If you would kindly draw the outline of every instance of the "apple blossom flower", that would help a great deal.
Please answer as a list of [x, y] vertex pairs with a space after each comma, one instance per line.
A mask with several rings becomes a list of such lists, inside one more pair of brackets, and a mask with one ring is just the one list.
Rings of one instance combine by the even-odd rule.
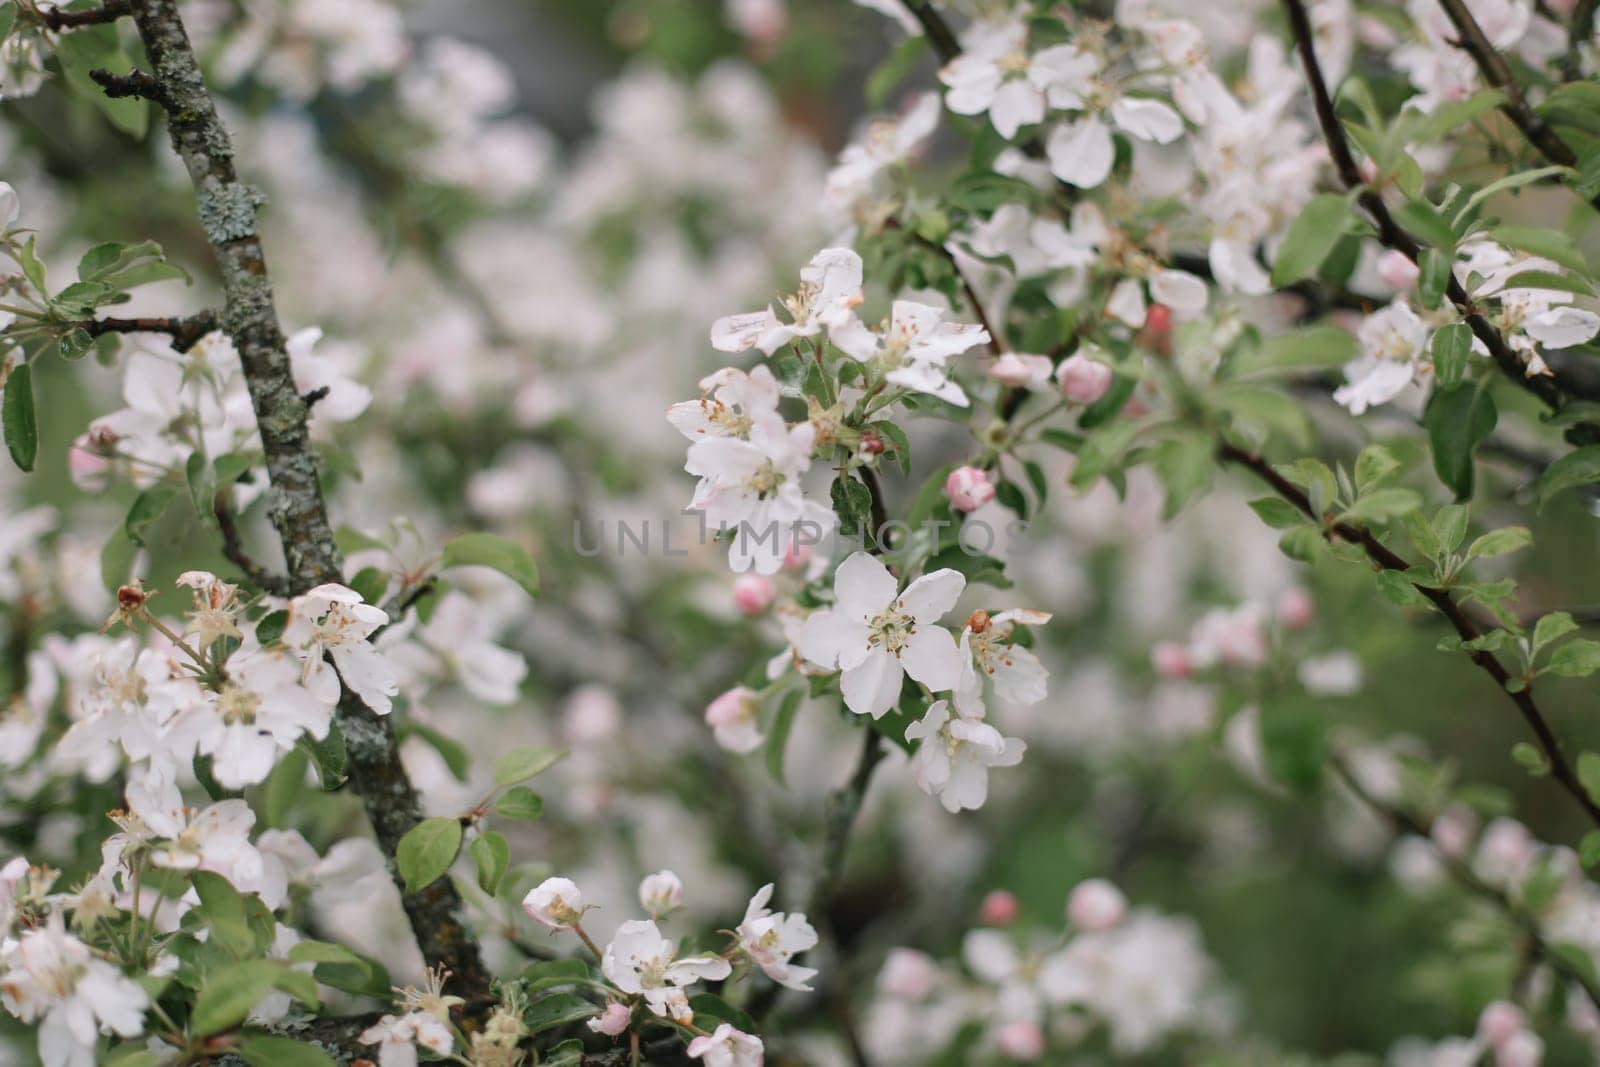
[[348, 422], [360, 416], [372, 402], [372, 392], [368, 387], [346, 375], [341, 364], [350, 357], [343, 350], [336, 354], [314, 351], [323, 337], [322, 329], [313, 327], [297, 331], [287, 339], [285, 344], [296, 389], [303, 395], [317, 395], [311, 410], [312, 419], [336, 422]]
[[227, 678], [201, 702], [192, 704], [173, 719], [167, 735], [179, 744], [211, 758], [215, 780], [226, 788], [238, 788], [263, 782], [277, 762], [304, 735], [320, 740], [328, 735], [336, 706], [325, 695], [302, 684], [303, 666], [285, 651], [256, 649], [235, 653], [227, 662]]
[[960, 386], [948, 378], [946, 363], [950, 358], [991, 340], [988, 331], [980, 325], [946, 322], [943, 308], [907, 300], [897, 300], [892, 303], [890, 318], [875, 331], [854, 319], [840, 327], [832, 336], [833, 343], [854, 359], [881, 369], [889, 383], [934, 396], [962, 408], [970, 402]]
[[614, 1000], [607, 1002], [605, 1009], [597, 1016], [588, 1020], [587, 1025], [594, 1032], [614, 1037], [619, 1036], [627, 1030], [631, 1020], [631, 1013], [624, 1004]]
[[779, 570], [788, 547], [802, 537], [820, 538], [836, 521], [832, 510], [805, 497], [800, 482], [810, 465], [816, 430], [806, 421], [789, 428], [778, 414], [764, 414], [756, 419], [747, 440], [724, 436], [698, 439], [689, 448], [684, 469], [700, 478], [689, 508], [703, 513], [707, 522], [718, 529], [731, 531], [728, 562], [737, 573], [754, 568], [758, 574], [771, 575]]
[[524, 656], [494, 641], [500, 624], [479, 601], [455, 589], [437, 598], [426, 622], [418, 618], [407, 619], [384, 631], [377, 648], [394, 675], [397, 690], [402, 680], [408, 689], [418, 686], [424, 679], [453, 680], [471, 696], [486, 704], [503, 706], [515, 703], [529, 668]]
[[363, 1045], [379, 1045], [378, 1058], [379, 1067], [416, 1067], [419, 1061], [417, 1047], [420, 1046], [441, 1057], [449, 1056], [454, 1047], [454, 1037], [447, 1022], [427, 1012], [413, 1011], [398, 1015], [387, 1014], [358, 1036]]
[[733, 588], [733, 598], [736, 608], [743, 614], [749, 616], [758, 616], [765, 613], [771, 606], [777, 595], [776, 587], [768, 577], [758, 574], [745, 574], [736, 579]]
[[765, 739], [759, 728], [757, 713], [760, 703], [759, 693], [745, 686], [738, 686], [721, 694], [708, 705], [704, 714], [705, 722], [712, 727], [714, 736], [719, 746], [728, 751], [738, 754], [746, 754], [761, 746]]
[[1268, 650], [1263, 611], [1260, 605], [1248, 602], [1233, 609], [1214, 609], [1204, 616], [1192, 627], [1189, 643], [1190, 660], [1195, 668], [1203, 669], [1219, 664], [1239, 668], [1253, 668], [1261, 666], [1266, 660]]
[[[331, 583], [316, 587], [290, 602], [287, 622], [280, 640], [303, 658], [303, 685], [325, 701], [338, 702], [340, 680], [377, 715], [388, 715], [392, 709], [391, 697], [400, 689], [392, 668], [368, 637], [389, 620], [387, 614], [375, 606], [365, 604], [360, 594], [342, 585]], [[332, 666], [324, 657], [332, 656]]]
[[1347, 384], [1334, 391], [1333, 399], [1355, 415], [1363, 414], [1368, 408], [1391, 401], [1414, 381], [1430, 372], [1432, 366], [1426, 360], [1426, 347], [1429, 334], [1427, 326], [1402, 299], [1397, 299], [1385, 308], [1366, 317], [1357, 331], [1362, 354], [1343, 368]]
[[[970, 657], [976, 671], [978, 683], [988, 682], [999, 699], [1008, 703], [1027, 706], [1039, 703], [1047, 696], [1048, 673], [1033, 651], [1015, 641], [1017, 626], [1042, 626], [1052, 618], [1050, 613], [1029, 609], [1011, 609], [991, 616], [986, 612], [976, 612], [968, 618], [959, 643], [962, 652]], [[955, 702], [959, 714], [969, 717], [959, 696]]]
[[1112, 127], [1133, 138], [1159, 145], [1169, 144], [1184, 135], [1184, 120], [1170, 105], [1155, 99], [1127, 95], [1102, 77], [1099, 61], [1075, 65], [1059, 95], [1076, 95], [1079, 101], [1066, 107], [1083, 112], [1080, 117], [1056, 126], [1046, 139], [1045, 150], [1054, 176], [1081, 189], [1095, 189], [1109, 177], [1116, 158]]
[[885, 173], [913, 156], [930, 138], [937, 126], [941, 110], [940, 100], [936, 93], [926, 92], [917, 95], [898, 117], [876, 119], [868, 123], [862, 132], [842, 150], [835, 165], [827, 175], [823, 195], [824, 204], [835, 212], [851, 212], [861, 203], [874, 197]]
[[934, 624], [955, 605], [967, 582], [959, 572], [946, 568], [919, 577], [902, 592], [896, 593], [897, 582], [882, 562], [864, 552], [856, 552], [841, 563], [834, 578], [835, 607], [811, 614], [797, 636], [796, 647], [806, 659], [823, 667], [840, 669], [844, 701], [852, 712], [880, 717], [897, 702], [905, 673], [935, 692], [952, 689], [960, 679], [964, 659], [950, 631]]
[[1127, 912], [1127, 899], [1114, 884], [1104, 879], [1094, 878], [1081, 882], [1072, 889], [1067, 906], [1067, 917], [1072, 924], [1080, 930], [1098, 932], [1110, 929], [1121, 923]]
[[682, 907], [684, 902], [683, 884], [676, 874], [669, 870], [661, 870], [642, 879], [638, 888], [638, 895], [642, 906], [652, 919], [659, 919], [669, 913]]
[[960, 512], [973, 512], [995, 498], [996, 489], [984, 470], [964, 465], [951, 471], [945, 482], [944, 491], [953, 509]]
[[774, 884], [768, 883], [758, 890], [748, 903], [744, 918], [736, 930], [739, 946], [774, 982], [791, 989], [810, 990], [808, 983], [818, 972], [813, 968], [804, 967], [791, 963], [792, 956], [815, 947], [818, 942], [817, 933], [801, 913], [774, 913], [767, 906], [774, 892]]
[[987, 112], [995, 128], [1007, 141], [1015, 137], [1020, 126], [1041, 123], [1049, 107], [1078, 107], [1083, 100], [1075, 88], [1098, 69], [1099, 61], [1070, 44], [1053, 46], [1030, 55], [1027, 49], [1027, 30], [1023, 21], [1009, 20], [972, 24], [963, 36], [963, 52], [940, 71], [940, 80], [947, 86], [946, 106], [956, 114], [977, 115]]
[[762, 1041], [757, 1037], [740, 1031], [728, 1023], [721, 1023], [711, 1034], [697, 1036], [687, 1046], [686, 1053], [690, 1059], [701, 1059], [707, 1067], [761, 1067], [764, 1062], [764, 1050]]
[[727, 436], [747, 439], [757, 417], [776, 414], [779, 401], [779, 385], [766, 365], [759, 365], [747, 373], [737, 368], [724, 368], [702, 379], [699, 384], [703, 394], [699, 399], [675, 403], [668, 410], [668, 421], [691, 441], [710, 436]]
[[575, 883], [563, 877], [552, 877], [545, 880], [527, 893], [522, 902], [524, 912], [535, 921], [553, 930], [574, 930], [580, 922], [585, 909], [581, 892]]
[[54, 912], [47, 923], [28, 930], [4, 949], [4, 978], [0, 982], [0, 1003], [25, 1023], [39, 1025], [39, 1056], [45, 1067], [93, 1067], [98, 1034], [105, 1031], [130, 1040], [143, 1033], [143, 1016], [151, 1001], [145, 990], [111, 963], [97, 957], [86, 944], [66, 932], [59, 912]]
[[923, 718], [907, 727], [906, 738], [919, 743], [913, 758], [913, 767], [919, 788], [929, 795], [938, 797], [946, 810], [952, 813], [981, 807], [988, 797], [988, 768], [1013, 766], [1020, 763], [1026, 750], [1026, 743], [1016, 738], [1006, 738], [994, 727], [980, 720], [951, 716], [948, 701], [940, 700], [931, 704]]
[[897, 947], [890, 950], [876, 980], [877, 989], [885, 996], [918, 1002], [931, 995], [941, 979], [940, 967], [931, 956], [919, 950], [902, 947]]
[[1477, 1026], [1477, 1035], [1492, 1047], [1498, 1048], [1507, 1043], [1527, 1026], [1526, 1015], [1520, 1007], [1510, 1001], [1498, 1000], [1487, 1004], [1480, 1014]]
[[10, 229], [20, 215], [20, 203], [19, 198], [13, 186], [7, 182], [0, 181], [0, 234], [4, 233]]
[[711, 329], [711, 344], [720, 351], [739, 352], [755, 347], [770, 355], [796, 338], [815, 336], [826, 330], [831, 332], [855, 320], [853, 310], [862, 300], [863, 262], [858, 254], [847, 248], [829, 248], [818, 252], [801, 272], [801, 285], [798, 291], [783, 302], [792, 320], [787, 323], [780, 321], [770, 307], [761, 311], [737, 314], [717, 319]]
[[238, 597], [238, 587], [204, 571], [187, 571], [178, 576], [176, 584], [194, 589], [193, 606], [188, 614], [184, 633], [196, 635], [200, 646], [203, 650], [222, 637], [242, 638], [236, 619], [244, 607]]
[[1279, 622], [1285, 627], [1292, 630], [1302, 629], [1309, 625], [1315, 616], [1315, 602], [1311, 595], [1302, 587], [1296, 586], [1285, 590], [1277, 599], [1276, 612]]
[[1194, 670], [1187, 646], [1178, 642], [1162, 641], [1156, 643], [1151, 650], [1152, 667], [1160, 677], [1171, 679], [1187, 678]]
[[731, 965], [720, 956], [704, 955], [677, 958], [675, 942], [664, 938], [654, 921], [630, 920], [621, 924], [602, 954], [602, 972], [621, 992], [644, 997], [651, 1010], [659, 1015], [680, 1018], [687, 1006], [679, 1006], [685, 988], [703, 980], [718, 981], [731, 974]]

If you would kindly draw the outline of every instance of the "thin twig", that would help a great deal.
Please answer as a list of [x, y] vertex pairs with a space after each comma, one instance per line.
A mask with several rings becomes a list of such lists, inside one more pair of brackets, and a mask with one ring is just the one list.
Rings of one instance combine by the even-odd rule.
[[962, 50], [955, 35], [943, 18], [926, 0], [905, 0], [905, 7], [923, 29], [924, 33], [942, 63], [947, 63], [959, 56]]
[[251, 585], [268, 594], [281, 597], [291, 595], [292, 589], [288, 576], [277, 573], [257, 562], [245, 547], [231, 504], [232, 490], [219, 489], [213, 499], [213, 512], [222, 538], [224, 556], [242, 571]]
[[1518, 927], [1541, 956], [1566, 979], [1580, 987], [1591, 1002], [1600, 1009], [1600, 987], [1591, 974], [1571, 964], [1546, 941], [1537, 918], [1524, 910], [1504, 892], [1486, 883], [1461, 859], [1438, 848], [1428, 829], [1411, 813], [1378, 799], [1363, 785], [1341, 756], [1336, 754], [1330, 760], [1331, 766], [1353, 795], [1376, 814], [1390, 822], [1397, 832], [1413, 835], [1428, 843], [1444, 870], [1462, 887], [1493, 905]]
[[88, 320], [71, 324], [74, 328], [81, 328], [92, 337], [115, 333], [119, 334], [144, 332], [168, 334], [172, 339], [173, 347], [180, 352], [186, 352], [208, 334], [219, 328], [219, 318], [216, 311], [208, 309], [186, 317], [119, 318], [111, 317], [95, 320]]
[[131, 13], [131, 8], [128, 0], [106, 0], [100, 7], [75, 10], [63, 10], [57, 7], [38, 9], [38, 13], [48, 28], [56, 32], [88, 26], [107, 24]]
[[[1600, 827], [1600, 808], [1579, 780], [1548, 720], [1535, 702], [1531, 684], [1512, 694], [1506, 687], [1513, 676], [1490, 650], [1480, 649], [1469, 654], [1472, 661], [1487, 673], [1510, 699], [1533, 734], [1550, 767], [1550, 774], [1578, 803], [1595, 823]], [[1322, 524], [1327, 533], [1362, 548], [1371, 561], [1382, 570], [1406, 573], [1411, 564], [1384, 545], [1368, 528], [1334, 520], [1315, 511], [1307, 494], [1274, 469], [1263, 457], [1224, 443], [1219, 450], [1220, 459], [1247, 468], [1272, 487], [1274, 491], [1315, 522]], [[1481, 637], [1481, 631], [1448, 591], [1417, 584], [1415, 589], [1434, 604], [1464, 642]]]
[[[1504, 56], [1496, 49], [1463, 0], [1439, 0], [1459, 35], [1458, 46], [1470, 55], [1487, 81], [1505, 95], [1505, 101], [1499, 108], [1549, 162], [1560, 166], [1573, 167], [1577, 162], [1574, 152], [1528, 103]], [[1600, 196], [1590, 201], [1600, 208]]]

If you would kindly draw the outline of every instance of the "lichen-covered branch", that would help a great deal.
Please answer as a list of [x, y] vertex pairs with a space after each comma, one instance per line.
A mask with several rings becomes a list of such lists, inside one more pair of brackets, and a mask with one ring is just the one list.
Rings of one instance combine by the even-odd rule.
[[173, 347], [181, 352], [190, 350], [201, 338], [219, 328], [218, 313], [209, 309], [186, 317], [128, 318], [107, 317], [73, 324], [93, 337], [116, 333], [162, 333], [171, 337]]
[[[238, 178], [231, 141], [207, 90], [175, 0], [131, 0], [131, 12], [154, 69], [152, 74], [119, 77], [97, 72], [97, 80], [110, 91], [132, 91], [155, 100], [167, 113], [169, 137], [196, 190], [200, 221], [217, 259], [226, 300], [220, 322], [238, 351], [257, 420], [271, 484], [269, 513], [283, 546], [291, 592], [343, 579], [342, 560], [333, 536], [308, 427], [308, 405], [295, 386], [257, 226], [261, 193]], [[392, 724], [346, 691], [338, 707], [351, 781], [363, 800], [380, 846], [392, 860], [401, 837], [419, 821], [418, 797], [401, 763]], [[404, 895], [405, 908], [422, 953], [430, 964], [448, 967], [458, 991], [470, 999], [483, 997], [490, 983], [476, 941], [463, 924], [462, 901], [447, 877], [417, 893]]]

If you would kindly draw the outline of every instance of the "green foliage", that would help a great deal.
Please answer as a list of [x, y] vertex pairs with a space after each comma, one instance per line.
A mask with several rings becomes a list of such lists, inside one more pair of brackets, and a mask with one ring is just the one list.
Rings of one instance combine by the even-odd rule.
[[461, 845], [463, 832], [460, 820], [452, 818], [434, 817], [423, 820], [405, 834], [398, 845], [395, 858], [397, 868], [405, 884], [407, 892], [414, 893], [433, 883], [447, 871], [457, 856]]
[[502, 537], [484, 532], [472, 532], [456, 536], [445, 544], [439, 564], [444, 569], [459, 566], [481, 566], [491, 568], [513, 579], [531, 598], [539, 595], [539, 580], [536, 566], [524, 548]]
[[507, 752], [497, 760], [494, 770], [494, 779], [497, 786], [508, 786], [517, 784], [537, 776], [567, 756], [567, 751], [543, 746], [522, 746]]
[[23, 471], [32, 471], [36, 459], [39, 440], [31, 378], [31, 369], [25, 361], [16, 365], [5, 379], [3, 391], [0, 395], [0, 422], [3, 426], [3, 434], [7, 448], [14, 463]]

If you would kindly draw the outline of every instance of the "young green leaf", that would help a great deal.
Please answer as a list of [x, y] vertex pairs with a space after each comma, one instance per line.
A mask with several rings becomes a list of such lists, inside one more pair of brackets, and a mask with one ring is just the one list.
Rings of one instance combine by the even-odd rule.
[[497, 760], [494, 771], [494, 779], [497, 786], [509, 786], [525, 781], [541, 773], [566, 756], [568, 751], [535, 745], [518, 747], [506, 753]]
[[490, 533], [475, 532], [459, 535], [445, 544], [439, 565], [443, 568], [462, 566], [484, 566], [498, 571], [516, 581], [531, 598], [539, 596], [539, 581], [536, 566], [526, 550], [508, 539]]
[[31, 379], [31, 368], [27, 362], [19, 362], [6, 378], [0, 398], [0, 421], [3, 425], [3, 436], [12, 459], [18, 468], [26, 472], [32, 471], [36, 460], [38, 445], [38, 433]]
[[1474, 452], [1494, 429], [1498, 416], [1493, 398], [1486, 389], [1464, 385], [1453, 389], [1435, 388], [1424, 411], [1424, 423], [1428, 432], [1434, 468], [1441, 481], [1462, 501], [1471, 497], [1474, 484]]
[[469, 853], [476, 867], [478, 883], [483, 890], [492, 896], [496, 893], [509, 865], [510, 853], [509, 844], [503, 835], [494, 831], [487, 831], [475, 839], [469, 847]]
[[1275, 288], [1282, 288], [1316, 272], [1338, 241], [1350, 216], [1345, 196], [1333, 194], [1324, 194], [1316, 197], [1304, 207], [1291, 224], [1272, 265], [1271, 282]]
[[408, 891], [414, 893], [431, 884], [446, 872], [459, 852], [463, 834], [460, 820], [452, 818], [436, 817], [423, 820], [403, 836], [396, 851], [396, 864]]

